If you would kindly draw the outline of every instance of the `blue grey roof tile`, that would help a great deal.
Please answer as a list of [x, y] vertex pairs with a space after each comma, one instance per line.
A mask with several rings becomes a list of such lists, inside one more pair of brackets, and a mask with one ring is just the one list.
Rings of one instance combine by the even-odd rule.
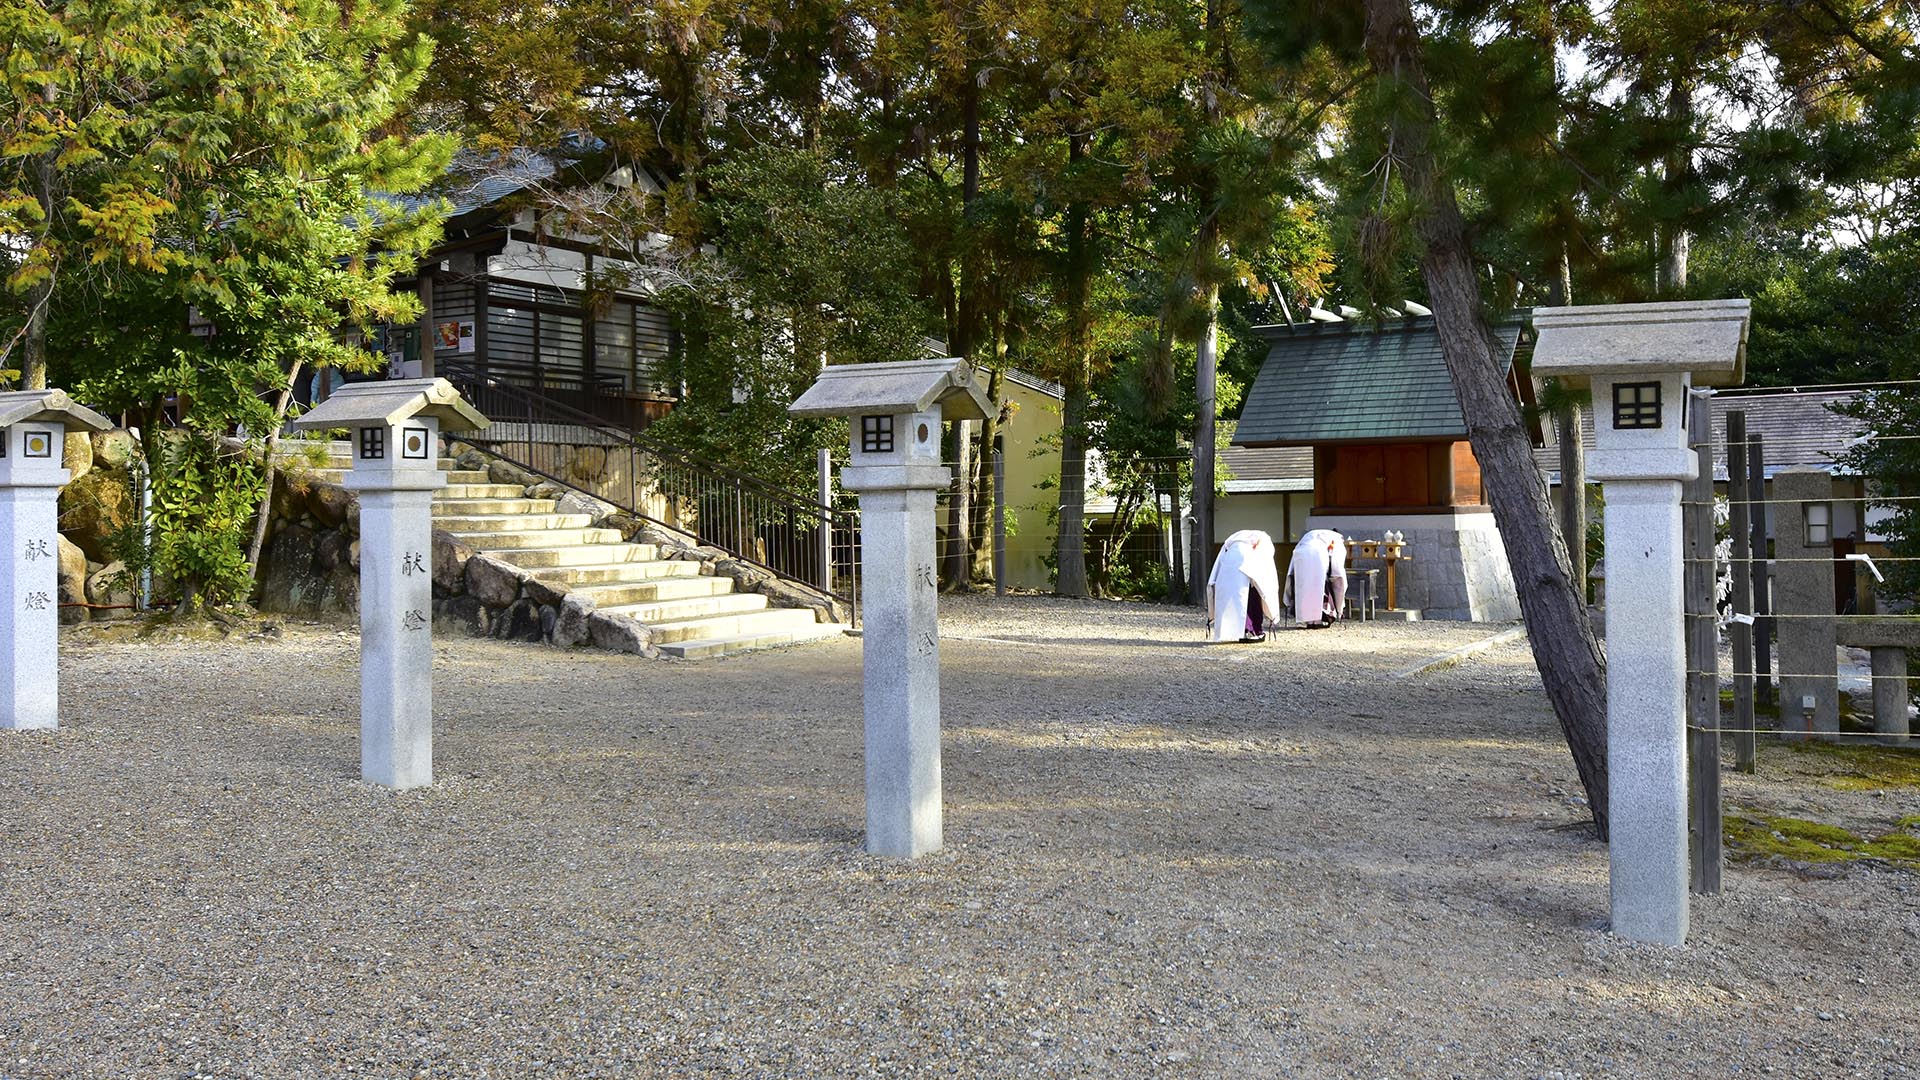
[[[1270, 351], [1244, 405], [1233, 442], [1241, 446], [1278, 446], [1365, 441], [1460, 439], [1467, 432], [1431, 316], [1391, 320], [1376, 327], [1371, 322], [1259, 327], [1271, 342]], [[1500, 357], [1510, 366], [1522, 326], [1517, 321], [1494, 327]]]

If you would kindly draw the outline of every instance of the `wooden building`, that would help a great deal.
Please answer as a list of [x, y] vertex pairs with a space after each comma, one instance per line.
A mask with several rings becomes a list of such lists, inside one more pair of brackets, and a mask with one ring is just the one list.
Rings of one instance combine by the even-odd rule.
[[551, 156], [521, 150], [499, 160], [463, 153], [447, 184], [453, 206], [441, 241], [412, 277], [396, 284], [421, 296], [425, 310], [418, 324], [382, 328], [367, 347], [386, 353], [392, 377], [476, 373], [524, 388], [615, 424], [643, 427], [669, 411], [680, 393], [670, 374], [678, 337], [668, 314], [648, 301], [645, 271], [608, 256], [592, 237], [568, 234], [538, 208], [540, 192], [586, 185], [659, 194], [660, 185], [642, 170], [624, 166], [593, 176]]

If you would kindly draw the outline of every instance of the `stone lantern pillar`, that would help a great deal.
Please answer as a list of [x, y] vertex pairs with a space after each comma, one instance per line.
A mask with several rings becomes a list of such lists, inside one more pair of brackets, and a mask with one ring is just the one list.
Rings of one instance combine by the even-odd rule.
[[55, 729], [58, 725], [58, 519], [58, 492], [72, 477], [63, 460], [66, 429], [104, 430], [112, 426], [103, 416], [72, 402], [62, 390], [0, 392], [0, 552], [5, 559], [0, 576], [0, 627], [4, 627], [4, 643], [0, 645], [0, 730]]
[[941, 422], [984, 419], [988, 403], [965, 362], [956, 358], [830, 367], [788, 410], [795, 416], [846, 416], [850, 426], [850, 463], [841, 473], [842, 487], [859, 494], [861, 514], [861, 583], [865, 631], [863, 639], [867, 849], [875, 854], [913, 858], [942, 846], [935, 494], [951, 485], [953, 476], [940, 460]]
[[438, 467], [437, 441], [442, 432], [476, 430], [488, 422], [442, 378], [347, 384], [289, 426], [297, 430], [348, 429], [351, 465], [343, 485], [357, 493], [360, 511], [361, 733], [362, 779], [399, 790], [432, 784], [432, 579], [431, 504], [434, 492], [447, 482]]
[[1688, 448], [1687, 399], [1691, 385], [1737, 385], [1742, 378], [1749, 302], [1733, 300], [1535, 308], [1534, 377], [1558, 376], [1566, 385], [1591, 387], [1596, 447], [1587, 460], [1588, 476], [1603, 483], [1605, 502], [1607, 649], [1610, 905], [1614, 932], [1628, 938], [1678, 945], [1687, 937], [1689, 894], [1685, 706], [1684, 558], [1681, 497], [1683, 482], [1696, 476], [1696, 454]]

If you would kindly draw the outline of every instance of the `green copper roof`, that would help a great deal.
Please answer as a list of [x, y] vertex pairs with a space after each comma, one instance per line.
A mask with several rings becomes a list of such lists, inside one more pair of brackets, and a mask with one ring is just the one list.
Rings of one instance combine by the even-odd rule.
[[[1391, 319], [1379, 325], [1360, 322], [1260, 327], [1259, 331], [1271, 341], [1270, 351], [1248, 395], [1232, 442], [1240, 446], [1275, 446], [1362, 441], [1464, 439], [1467, 430], [1446, 367], [1433, 317]], [[1510, 368], [1522, 323], [1510, 322], [1493, 327], [1498, 355]]]

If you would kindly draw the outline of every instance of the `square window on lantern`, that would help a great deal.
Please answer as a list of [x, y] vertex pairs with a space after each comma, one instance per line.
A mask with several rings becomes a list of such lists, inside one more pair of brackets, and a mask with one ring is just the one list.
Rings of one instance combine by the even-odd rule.
[[1639, 383], [1616, 383], [1613, 387], [1613, 428], [1618, 429], [1659, 429], [1662, 425], [1661, 410], [1662, 406], [1661, 385], [1658, 381]]
[[1804, 507], [1806, 542], [1807, 546], [1821, 546], [1831, 543], [1831, 505], [1824, 503], [1806, 503]]
[[385, 429], [378, 427], [362, 427], [360, 432], [359, 459], [364, 460], [380, 460], [385, 458]]
[[43, 431], [28, 431], [24, 434], [22, 455], [27, 458], [50, 459], [53, 455], [53, 438], [51, 433]]
[[402, 458], [422, 461], [429, 456], [431, 440], [428, 429], [409, 427], [402, 430]]
[[864, 453], [891, 453], [894, 448], [894, 417], [890, 415], [866, 415], [861, 417], [861, 448]]
[[7, 445], [10, 440], [10, 430], [5, 428], [0, 428], [0, 458], [5, 458], [7, 455]]

